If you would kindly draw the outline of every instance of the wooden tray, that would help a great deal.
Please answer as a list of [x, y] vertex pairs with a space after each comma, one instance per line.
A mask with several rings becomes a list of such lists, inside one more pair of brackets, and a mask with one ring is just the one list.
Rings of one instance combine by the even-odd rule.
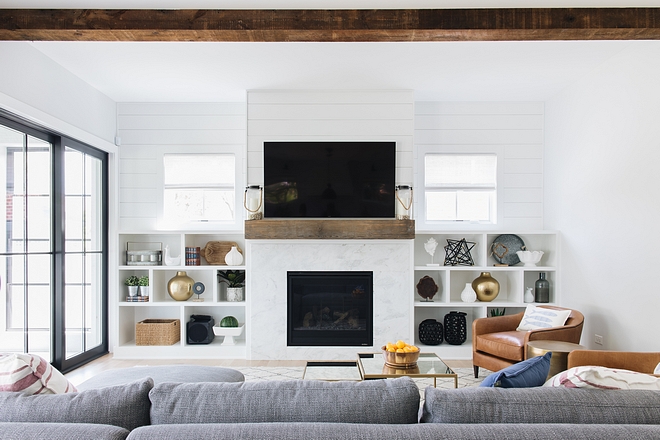
[[242, 254], [242, 251], [236, 242], [226, 241], [209, 241], [201, 251], [201, 256], [205, 258], [208, 264], [213, 265], [226, 265], [225, 257], [232, 247], [236, 246], [238, 251]]

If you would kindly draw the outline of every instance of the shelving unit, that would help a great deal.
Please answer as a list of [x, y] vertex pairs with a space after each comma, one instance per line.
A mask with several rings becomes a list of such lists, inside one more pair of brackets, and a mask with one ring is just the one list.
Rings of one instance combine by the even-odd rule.
[[[121, 251], [118, 256], [118, 291], [113, 295], [117, 305], [116, 327], [118, 331], [118, 342], [114, 349], [115, 358], [247, 358], [248, 354], [247, 340], [248, 324], [234, 346], [221, 346], [224, 337], [215, 337], [211, 344], [187, 344], [186, 325], [192, 315], [196, 314], [213, 316], [217, 324], [226, 315], [236, 316], [240, 324], [244, 324], [249, 314], [249, 292], [245, 292], [245, 300], [240, 302], [226, 301], [226, 285], [217, 281], [217, 270], [245, 270], [245, 244], [243, 235], [197, 233], [191, 232], [143, 233], [120, 233], [118, 247]], [[226, 241], [235, 242], [243, 252], [244, 260], [241, 266], [211, 265], [202, 257], [200, 266], [185, 266], [185, 247], [197, 247], [204, 248], [209, 241]], [[181, 324], [180, 341], [170, 346], [135, 346], [135, 324], [145, 319], [179, 319]], [[135, 243], [161, 243], [163, 251], [163, 265], [130, 266], [126, 264], [125, 248], [128, 242]], [[205, 286], [205, 292], [199, 296], [204, 302], [195, 302], [196, 295], [186, 301], [176, 301], [170, 297], [167, 291], [167, 283], [179, 271], [184, 271], [196, 282], [202, 282]], [[150, 291], [149, 302], [126, 302], [128, 292], [123, 282], [129, 275], [148, 276], [150, 281]], [[168, 245], [172, 256], [182, 256], [180, 265], [173, 266], [165, 265], [164, 250]]]
[[[514, 314], [524, 310], [528, 304], [524, 303], [525, 287], [533, 287], [541, 272], [545, 272], [550, 284], [550, 304], [558, 305], [560, 296], [558, 267], [559, 247], [559, 238], [558, 233], [551, 231], [527, 232], [523, 233], [511, 232], [492, 232], [476, 233], [472, 231], [463, 233], [459, 232], [417, 233], [414, 242], [414, 274], [415, 284], [426, 275], [432, 277], [438, 286], [438, 291], [431, 301], [425, 301], [417, 292], [417, 288], [413, 286], [413, 305], [414, 313], [412, 333], [415, 337], [415, 342], [425, 351], [434, 352], [440, 356], [449, 359], [470, 359], [472, 354], [471, 338], [472, 334], [471, 324], [474, 319], [488, 316], [493, 308], [506, 308], [506, 314]], [[444, 316], [451, 311], [466, 312], [467, 330], [467, 339], [464, 344], [456, 346], [443, 343], [436, 346], [428, 346], [420, 343], [418, 335], [418, 326], [424, 319], [435, 319], [443, 323]], [[490, 250], [491, 244], [499, 235], [511, 233], [520, 237], [528, 250], [541, 250], [545, 252], [537, 267], [524, 267], [522, 263], [509, 267], [495, 266], [497, 262], [492, 256]], [[466, 303], [461, 300], [461, 293], [467, 283], [471, 283], [482, 272], [489, 272], [500, 284], [500, 293], [494, 301]], [[463, 239], [476, 244], [471, 252], [475, 266], [443, 266], [447, 239]], [[431, 236], [439, 243], [432, 261], [438, 266], [430, 266], [431, 256], [424, 250], [424, 245]]]

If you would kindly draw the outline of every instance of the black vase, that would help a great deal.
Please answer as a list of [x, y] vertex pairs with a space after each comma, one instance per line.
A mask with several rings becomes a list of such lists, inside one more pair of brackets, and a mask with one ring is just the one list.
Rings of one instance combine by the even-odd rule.
[[467, 337], [466, 312], [451, 311], [449, 314], [445, 315], [444, 320], [445, 341], [451, 345], [461, 345], [466, 341]]
[[422, 344], [429, 345], [438, 345], [442, 343], [443, 339], [443, 325], [439, 322], [434, 319], [427, 319], [422, 321], [419, 325], [418, 330], [419, 339]]

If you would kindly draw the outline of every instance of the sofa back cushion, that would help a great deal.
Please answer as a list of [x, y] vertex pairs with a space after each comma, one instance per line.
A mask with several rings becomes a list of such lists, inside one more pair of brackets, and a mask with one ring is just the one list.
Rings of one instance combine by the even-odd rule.
[[417, 386], [409, 377], [387, 380], [373, 380], [361, 382], [331, 382], [304, 380], [247, 382], [243, 383], [158, 383], [150, 393], [152, 424], [202, 423], [299, 422], [327, 422], [400, 424], [417, 422], [420, 396]]
[[129, 436], [129, 431], [121, 427], [98, 424], [76, 423], [38, 423], [16, 422], [0, 422], [0, 438], [7, 440], [17, 439], [24, 440], [74, 440], [83, 439], [106, 440], [124, 440]]
[[27, 396], [20, 393], [8, 392], [0, 393], [0, 422], [19, 422], [84, 423], [112, 425], [131, 430], [137, 427], [149, 424], [149, 411], [150, 403], [148, 394], [153, 386], [152, 378], [130, 383], [125, 385], [93, 389], [75, 393]]
[[554, 388], [545, 387], [513, 389], [476, 387], [452, 390], [427, 388], [425, 392], [425, 400], [421, 419], [422, 423], [571, 423], [583, 424], [657, 424], [660, 419], [660, 391], [638, 390], [605, 390]]

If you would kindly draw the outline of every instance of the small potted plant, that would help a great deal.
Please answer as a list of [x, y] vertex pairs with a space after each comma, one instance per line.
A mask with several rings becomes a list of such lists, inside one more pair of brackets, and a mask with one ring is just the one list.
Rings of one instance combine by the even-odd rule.
[[124, 283], [127, 287], [128, 285], [129, 297], [133, 297], [137, 296], [139, 283], [139, 279], [136, 275], [132, 275], [125, 279]]
[[225, 270], [227, 271], [218, 270], [218, 281], [226, 283], [228, 285], [227, 290], [227, 301], [235, 302], [244, 300], [243, 287], [243, 283], [245, 279], [245, 271], [237, 270]]
[[146, 276], [143, 276], [139, 277], [138, 281], [139, 291], [139, 296], [144, 297], [148, 297], [149, 295], [149, 277], [145, 275]]

